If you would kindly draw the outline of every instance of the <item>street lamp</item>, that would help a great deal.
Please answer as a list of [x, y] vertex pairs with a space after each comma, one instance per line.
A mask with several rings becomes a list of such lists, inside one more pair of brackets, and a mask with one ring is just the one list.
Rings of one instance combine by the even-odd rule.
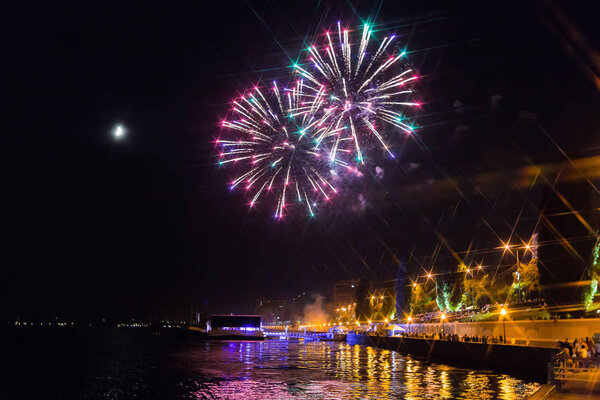
[[442, 325], [442, 335], [444, 335], [444, 321], [446, 318], [446, 317], [445, 313], [442, 313], [440, 318]]
[[500, 312], [501, 316], [502, 316], [503, 328], [503, 338], [505, 345], [506, 343], [506, 337], [505, 320], [504, 316], [505, 317], [507, 313], [507, 310], [503, 307]]
[[412, 319], [413, 318], [409, 315], [407, 318], [408, 326], [409, 335], [411, 333], [411, 329], [410, 326]]
[[[518, 290], [517, 295], [518, 293], [518, 300], [519, 304], [522, 300], [522, 297], [520, 279], [520, 275], [518, 271], [519, 265], [520, 267], [519, 254], [519, 247], [514, 248], [515, 252], [517, 269], [516, 273]], [[531, 250], [531, 245], [528, 243], [522, 247], [525, 251], [526, 252]], [[511, 246], [507, 243], [502, 246], [503, 247], [505, 251], [510, 251]]]

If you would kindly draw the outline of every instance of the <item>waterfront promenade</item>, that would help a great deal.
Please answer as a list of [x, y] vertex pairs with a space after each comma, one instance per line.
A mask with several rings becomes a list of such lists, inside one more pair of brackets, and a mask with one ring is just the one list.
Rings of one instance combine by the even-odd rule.
[[[430, 361], [478, 369], [487, 369], [532, 379], [542, 382], [547, 382], [529, 400], [555, 399], [559, 400], [582, 399], [600, 399], [600, 360], [592, 359], [562, 358], [557, 347], [543, 347], [494, 343], [469, 342], [452, 340], [412, 337], [394, 337], [359, 334], [348, 334], [347, 339], [348, 343], [366, 345], [396, 351], [402, 354], [407, 354]], [[563, 368], [566, 364], [570, 368]]]
[[436, 322], [427, 323], [397, 324], [405, 332], [427, 334], [441, 333], [462, 336], [471, 336], [506, 337], [509, 343], [543, 347], [557, 347], [559, 342], [568, 338], [572, 339], [580, 337], [592, 337], [596, 334], [600, 334], [600, 318], [572, 319], [526, 320], [513, 320], [506, 318], [505, 320], [499, 321], [471, 322], [457, 322], [453, 321], [444, 323]]

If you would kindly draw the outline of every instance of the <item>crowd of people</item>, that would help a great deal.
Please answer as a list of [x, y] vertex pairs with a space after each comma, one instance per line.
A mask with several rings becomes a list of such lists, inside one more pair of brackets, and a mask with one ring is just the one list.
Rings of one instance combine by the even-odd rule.
[[472, 336], [466, 335], [460, 336], [456, 334], [451, 334], [435, 333], [431, 334], [419, 333], [403, 333], [399, 336], [409, 338], [416, 338], [438, 340], [456, 341], [481, 343], [485, 344], [490, 343], [504, 343], [504, 338], [501, 336], [496, 337], [488, 336], [478, 336], [476, 335]]
[[571, 343], [568, 337], [565, 341], [559, 342], [559, 345], [562, 350], [565, 357], [584, 358], [600, 358], [600, 341], [595, 342], [593, 338], [586, 337], [585, 339], [581, 338], [575, 338]]
[[[494, 304], [487, 304], [479, 308], [462, 309], [446, 314], [449, 321], [471, 322], [477, 320], [482, 315], [489, 313], [498, 313], [503, 305], [498, 303]], [[543, 298], [537, 298], [524, 300], [518, 303], [512, 303], [511, 308], [523, 311], [531, 311], [537, 309], [544, 309], [548, 306]], [[412, 315], [412, 321], [418, 323], [425, 323], [439, 320], [440, 312], [436, 310], [431, 312], [416, 314]], [[560, 316], [546, 316], [530, 317], [530, 319], [558, 319]]]

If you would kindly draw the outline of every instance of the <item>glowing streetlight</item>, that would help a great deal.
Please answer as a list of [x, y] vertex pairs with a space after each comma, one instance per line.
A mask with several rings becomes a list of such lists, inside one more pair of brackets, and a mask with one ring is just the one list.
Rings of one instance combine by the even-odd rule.
[[427, 276], [428, 279], [431, 279], [432, 278], [432, 274], [430, 273], [428, 273]]
[[415, 287], [417, 287], [417, 283], [413, 283], [413, 287], [417, 288]]
[[[506, 335], [505, 322], [505, 318], [502, 318], [503, 324], [503, 338], [505, 345], [506, 343]], [[504, 317], [507, 313], [507, 311], [503, 306], [500, 312], [501, 316]]]
[[478, 265], [478, 269], [481, 270], [482, 269], [482, 265]]
[[[521, 289], [522, 291], [520, 280], [519, 265], [520, 267], [519, 252], [520, 247], [515, 247], [516, 265], [517, 269], [516, 274], [517, 282], [517, 286], [518, 302], [520, 303], [522, 300], [522, 296]], [[531, 247], [529, 242], [526, 245], [524, 241], [524, 246], [520, 248], [524, 249], [524, 251], [523, 258], [528, 250], [531, 251]], [[505, 250], [509, 250], [510, 247], [508, 243], [503, 246]]]
[[446, 318], [446, 317], [445, 313], [442, 313], [440, 317], [440, 318], [442, 325], [442, 335], [444, 335], [444, 321]]
[[412, 321], [412, 317], [410, 316], [409, 317], [408, 315], [407, 320], [409, 323]]

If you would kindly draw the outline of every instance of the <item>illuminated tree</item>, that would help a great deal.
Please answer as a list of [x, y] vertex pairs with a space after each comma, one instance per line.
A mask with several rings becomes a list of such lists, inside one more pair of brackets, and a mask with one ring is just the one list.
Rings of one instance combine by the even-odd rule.
[[420, 285], [413, 286], [411, 292], [410, 304], [410, 308], [411, 312], [417, 314], [427, 312], [432, 310], [435, 306], [435, 302], [433, 294], [435, 289], [433, 285], [429, 284], [418, 284]]
[[540, 288], [540, 276], [538, 268], [538, 262], [537, 258], [533, 258], [527, 263], [519, 263], [517, 270], [519, 274], [520, 280], [519, 286], [524, 292], [524, 298], [526, 298], [533, 293], [539, 292]]
[[462, 304], [463, 294], [462, 285], [460, 281], [456, 280], [451, 287], [447, 282], [443, 282], [437, 289], [436, 303], [440, 311], [456, 311], [460, 308]]
[[489, 276], [486, 274], [482, 274], [479, 276], [465, 276], [464, 281], [464, 286], [466, 298], [466, 304], [471, 304], [477, 308], [481, 307], [490, 301], [493, 296], [490, 290]]
[[592, 259], [589, 271], [589, 275], [591, 279], [590, 286], [586, 288], [583, 294], [583, 301], [587, 311], [592, 304], [598, 289], [598, 282], [600, 278], [600, 239], [598, 239], [594, 248], [592, 255]]

